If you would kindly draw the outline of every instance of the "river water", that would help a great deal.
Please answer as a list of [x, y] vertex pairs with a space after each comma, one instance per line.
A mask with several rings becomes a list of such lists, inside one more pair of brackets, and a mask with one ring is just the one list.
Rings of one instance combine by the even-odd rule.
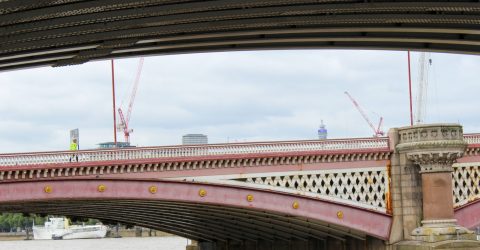
[[89, 239], [61, 240], [33, 240], [25, 241], [27, 240], [13, 241], [0, 241], [0, 249], [3, 250], [185, 250], [187, 243], [187, 239], [173, 236], [174, 237], [149, 237], [137, 238], [133, 237], [117, 238]]

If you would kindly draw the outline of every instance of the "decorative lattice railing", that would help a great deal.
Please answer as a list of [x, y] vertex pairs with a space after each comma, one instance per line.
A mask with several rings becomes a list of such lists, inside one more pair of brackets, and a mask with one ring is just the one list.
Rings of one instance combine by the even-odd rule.
[[0, 154], [0, 166], [31, 165], [66, 163], [70, 162], [73, 154], [78, 157], [78, 162], [103, 161], [127, 160], [157, 158], [209, 156], [250, 154], [273, 153], [298, 152], [311, 151], [347, 151], [370, 150], [389, 150], [388, 138], [366, 138], [364, 139], [313, 140], [309, 141], [264, 142], [256, 143], [207, 144], [209, 145], [183, 146], [147, 147], [122, 149], [98, 150], [65, 151], [57, 152], [22, 153], [14, 154]]
[[[384, 212], [388, 211], [389, 189], [389, 180], [387, 167], [376, 167], [372, 168], [339, 169], [293, 172], [266, 174], [251, 174], [239, 179], [233, 179], [229, 180], [247, 185], [260, 188], [268, 186], [267, 188], [280, 191], [292, 192], [292, 193], [321, 198], [329, 200]], [[202, 179], [197, 177], [197, 181]]]
[[453, 165], [454, 172], [453, 173], [453, 184], [454, 206], [457, 207], [473, 201], [480, 198], [480, 163], [457, 163]]

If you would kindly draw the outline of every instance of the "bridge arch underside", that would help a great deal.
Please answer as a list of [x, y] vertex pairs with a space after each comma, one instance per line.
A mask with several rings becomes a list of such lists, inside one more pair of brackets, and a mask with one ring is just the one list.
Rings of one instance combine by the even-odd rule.
[[[107, 221], [148, 227], [199, 241], [228, 242], [236, 241], [240, 242], [261, 240], [272, 241], [288, 241], [292, 240], [307, 241], [313, 239], [321, 241], [332, 239], [343, 241], [352, 240], [364, 240], [369, 236], [379, 239], [388, 238], [391, 222], [390, 216], [379, 213], [313, 199], [252, 189], [193, 183], [157, 181], [63, 180], [4, 184], [0, 185], [0, 211], [62, 215], [83, 218], [95, 218]], [[298, 204], [297, 208], [292, 207], [294, 202]], [[340, 211], [343, 216], [337, 216]]]
[[206, 1], [121, 0], [103, 1], [48, 1], [29, 0], [23, 1], [4, 1], [0, 3], [0, 70], [40, 66], [60, 66], [83, 63], [88, 61], [133, 56], [244, 50], [308, 48], [350, 48], [402, 50], [407, 49], [479, 54], [480, 50], [480, 4], [470, 1], [437, 1], [433, 2], [415, 1], [389, 1], [373, 2], [360, 0], [344, 1], [291, 0], [287, 1], [266, 0]]

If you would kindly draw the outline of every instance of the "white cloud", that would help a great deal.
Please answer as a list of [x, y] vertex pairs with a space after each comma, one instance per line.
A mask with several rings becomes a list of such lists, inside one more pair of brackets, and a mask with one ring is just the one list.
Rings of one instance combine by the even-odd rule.
[[[375, 113], [384, 116], [385, 128], [408, 125], [409, 117], [406, 52], [372, 51], [361, 51], [297, 50], [293, 51], [274, 51], [214, 53], [153, 57], [146, 57], [130, 125], [133, 129], [132, 142], [136, 145], [163, 145], [180, 144], [183, 133], [208, 133], [211, 142], [266, 140], [314, 139], [321, 119], [326, 123], [330, 137], [368, 137], [373, 133], [361, 116], [344, 94], [346, 89], [357, 99], [375, 125], [379, 118]], [[111, 85], [109, 61], [59, 68], [42, 68], [0, 73], [0, 152], [59, 150], [68, 149], [69, 129], [80, 128], [81, 148], [94, 148], [96, 143], [113, 140]], [[465, 131], [474, 132], [479, 128], [476, 110], [480, 100], [476, 95], [479, 91], [478, 77], [479, 57], [473, 56], [446, 54], [433, 54], [434, 68], [430, 83], [427, 122], [461, 122], [465, 127]], [[138, 59], [116, 60], [117, 103], [124, 101], [125, 112], [137, 65]], [[413, 63], [418, 56], [414, 52]], [[121, 140], [124, 136], [119, 132], [118, 136]], [[413, 71], [416, 80], [415, 67]]]

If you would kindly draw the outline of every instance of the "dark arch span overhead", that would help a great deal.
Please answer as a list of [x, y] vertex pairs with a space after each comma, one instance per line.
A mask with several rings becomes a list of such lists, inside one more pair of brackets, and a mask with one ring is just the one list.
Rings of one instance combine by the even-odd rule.
[[422, 1], [292, 0], [228, 0], [206, 1], [172, 0], [115, 0], [93, 1], [71, 0], [56, 1], [46, 0], [11, 0], [0, 2], [0, 70], [4, 70], [40, 66], [60, 66], [83, 63], [89, 61], [132, 56], [245, 50], [308, 48], [351, 48], [403, 50], [407, 49], [479, 54], [480, 50], [480, 3], [476, 1]]
[[264, 239], [272, 241], [277, 240], [283, 240], [287, 241], [293, 239], [306, 240], [313, 238], [324, 240], [328, 237], [332, 237], [344, 241], [346, 237], [353, 237], [364, 241], [366, 235], [358, 232], [353, 233], [332, 228], [318, 222], [286, 217], [282, 214], [268, 213], [264, 211], [254, 211], [239, 208], [175, 202], [164, 202], [129, 200], [80, 200], [78, 201], [68, 201], [31, 202], [3, 207], [2, 209], [21, 211], [30, 213], [51, 214], [87, 218], [93, 218], [133, 225], [137, 225], [159, 230], [195, 240], [228, 242], [232, 240], [240, 242], [244, 240], [254, 241]]

